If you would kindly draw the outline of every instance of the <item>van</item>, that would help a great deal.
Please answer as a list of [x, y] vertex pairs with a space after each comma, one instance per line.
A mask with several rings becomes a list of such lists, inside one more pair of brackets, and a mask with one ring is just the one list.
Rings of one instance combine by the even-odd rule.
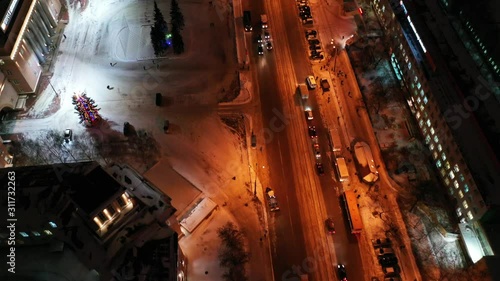
[[298, 90], [300, 95], [303, 100], [304, 100], [308, 99], [309, 95], [309, 91], [306, 85], [302, 83], [298, 85]]
[[316, 89], [317, 85], [316, 81], [314, 77], [315, 76], [308, 76], [306, 79], [306, 81], [310, 89]]

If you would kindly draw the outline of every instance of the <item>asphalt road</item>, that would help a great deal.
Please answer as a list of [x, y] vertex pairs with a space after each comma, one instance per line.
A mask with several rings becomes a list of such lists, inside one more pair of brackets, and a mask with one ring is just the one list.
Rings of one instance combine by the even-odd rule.
[[[307, 44], [304, 38], [303, 27], [299, 21], [295, 1], [269, 1], [265, 7], [260, 3], [243, 4], [244, 9], [252, 12], [254, 32], [245, 34], [252, 63], [252, 70], [260, 96], [264, 127], [272, 130], [272, 136], [267, 136], [266, 148], [271, 178], [270, 183], [275, 191], [282, 210], [270, 214], [270, 230], [275, 280], [296, 280], [292, 272], [309, 274], [310, 280], [333, 280], [337, 278], [334, 268], [338, 261], [347, 265], [349, 280], [363, 280], [362, 264], [356, 237], [351, 234], [340, 204], [339, 196], [342, 188], [335, 178], [328, 149], [327, 131], [317, 110], [313, 121], [306, 122], [300, 99], [295, 93], [297, 82], [302, 83], [307, 75], [312, 74], [311, 64], [307, 56]], [[259, 16], [267, 11], [274, 50], [270, 51], [264, 50], [264, 55], [258, 56], [256, 38], [261, 31], [259, 27]], [[312, 151], [312, 144], [307, 133], [307, 125], [315, 125], [318, 132], [322, 156], [321, 161], [325, 168], [325, 175], [318, 177], [314, 167], [315, 160]], [[324, 225], [325, 217], [332, 217], [336, 225], [336, 235], [327, 235]], [[315, 95], [320, 94], [321, 90], [310, 91], [309, 103], [314, 109], [318, 108]]]

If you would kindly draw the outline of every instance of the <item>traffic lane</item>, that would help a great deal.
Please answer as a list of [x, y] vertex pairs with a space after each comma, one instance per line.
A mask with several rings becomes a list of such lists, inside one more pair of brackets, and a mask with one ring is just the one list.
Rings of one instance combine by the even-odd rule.
[[[358, 241], [354, 235], [350, 233], [350, 226], [344, 211], [343, 203], [340, 199], [340, 194], [343, 189], [341, 183], [336, 180], [336, 172], [333, 166], [334, 155], [326, 152], [329, 150], [329, 144], [327, 136], [327, 129], [323, 126], [324, 122], [321, 115], [318, 110], [316, 110], [313, 121], [308, 122], [312, 125], [316, 126], [320, 147], [322, 154], [322, 160], [325, 170], [325, 175], [320, 177], [323, 195], [328, 216], [333, 218], [336, 228], [336, 232], [333, 236], [333, 240], [335, 248], [336, 259], [334, 262], [342, 263], [346, 264], [347, 272], [352, 271], [349, 277], [353, 280], [363, 280], [364, 275], [362, 270], [350, 271], [347, 265], [355, 266], [355, 268], [362, 269], [362, 263]], [[317, 89], [309, 97], [309, 103], [314, 110], [318, 109], [317, 96], [323, 93], [322, 89]], [[313, 153], [311, 147], [311, 155]], [[335, 263], [331, 265], [335, 267]], [[331, 157], [326, 156], [330, 154]]]
[[312, 74], [311, 63], [308, 58], [307, 43], [305, 39], [305, 29], [314, 27], [312, 26], [303, 26], [298, 15], [297, 1], [286, 1], [280, 1], [281, 6], [280, 7], [283, 12], [283, 16], [284, 22], [288, 29], [285, 30], [288, 41], [287, 41], [293, 64], [295, 69], [296, 77], [298, 83], [305, 83], [305, 77]]
[[291, 265], [300, 263], [301, 259], [305, 254], [299, 211], [293, 186], [292, 173], [289, 143], [286, 133], [286, 118], [283, 114], [282, 104], [278, 94], [276, 71], [276, 63], [273, 51], [266, 51], [262, 57], [256, 54], [257, 44], [253, 43], [255, 50], [251, 52], [254, 63], [261, 103], [261, 108], [264, 127], [263, 135], [267, 153], [267, 160], [269, 164], [270, 184], [275, 193], [280, 205], [280, 211], [269, 214], [269, 221], [273, 258], [273, 267], [277, 277], [289, 270]]

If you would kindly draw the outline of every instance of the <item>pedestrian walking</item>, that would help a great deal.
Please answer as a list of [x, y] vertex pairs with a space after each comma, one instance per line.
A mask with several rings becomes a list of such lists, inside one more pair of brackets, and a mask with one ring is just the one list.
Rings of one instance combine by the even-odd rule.
[[316, 80], [318, 80], [318, 76], [316, 76]]
[[351, 99], [352, 97], [352, 95], [350, 91], [349, 90], [348, 95]]
[[68, 37], [64, 34], [63, 33], [63, 38], [66, 39]]
[[359, 193], [357, 196], [357, 199], [359, 199], [361, 195]]
[[110, 61], [110, 66], [114, 67], [113, 66], [113, 65]]
[[343, 85], [344, 80], [341, 80], [341, 85]]
[[328, 103], [330, 103], [330, 97], [328, 97]]
[[146, 70], [146, 66], [143, 66], [143, 69]]
[[110, 89], [110, 87], [111, 86], [107, 85], [107, 89]]
[[159, 69], [159, 64], [156, 64], [156, 68]]

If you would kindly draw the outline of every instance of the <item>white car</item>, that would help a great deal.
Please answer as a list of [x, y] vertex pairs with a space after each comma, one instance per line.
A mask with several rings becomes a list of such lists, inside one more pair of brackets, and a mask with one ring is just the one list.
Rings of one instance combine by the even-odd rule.
[[71, 129], [66, 129], [64, 132], [64, 140], [67, 144], [68, 143], [72, 141], [72, 138], [73, 134]]
[[312, 120], [314, 119], [311, 109], [306, 109], [305, 111], [305, 115], [307, 120]]

